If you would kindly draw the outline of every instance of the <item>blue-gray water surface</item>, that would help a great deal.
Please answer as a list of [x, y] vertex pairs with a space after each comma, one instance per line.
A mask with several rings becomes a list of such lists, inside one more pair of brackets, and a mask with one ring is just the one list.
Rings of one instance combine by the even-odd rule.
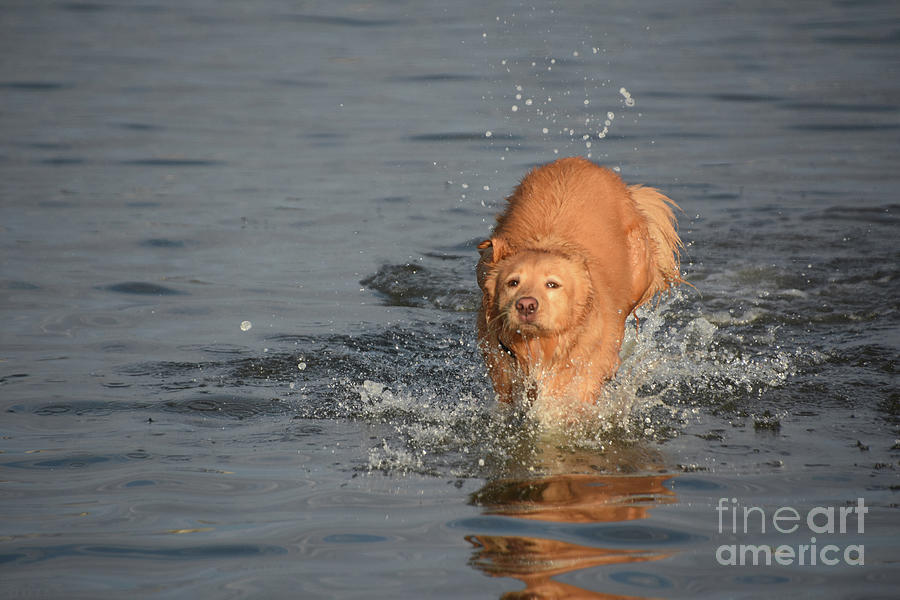
[[[900, 298], [900, 16], [895, 2], [551, 2], [326, 2], [258, 1], [36, 2], [16, 0], [0, 6], [0, 596], [7, 598], [895, 598], [900, 581], [900, 518], [898, 514]], [[629, 326], [621, 370], [605, 398], [631, 407], [621, 421], [550, 431], [495, 403], [474, 342], [476, 248], [514, 185], [532, 165], [579, 154], [617, 170], [627, 182], [656, 186], [679, 204], [685, 286]]]

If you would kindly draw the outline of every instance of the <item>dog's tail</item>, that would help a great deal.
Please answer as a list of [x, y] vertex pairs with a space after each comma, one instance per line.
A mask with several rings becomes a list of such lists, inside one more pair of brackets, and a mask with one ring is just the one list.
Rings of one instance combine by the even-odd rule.
[[677, 204], [654, 188], [631, 184], [627, 189], [639, 213], [643, 216], [647, 230], [649, 241], [647, 252], [650, 260], [649, 285], [637, 305], [644, 304], [660, 292], [667, 291], [676, 285], [686, 282], [682, 279], [680, 271], [680, 254], [683, 244], [677, 232], [677, 221], [671, 208], [681, 211]]

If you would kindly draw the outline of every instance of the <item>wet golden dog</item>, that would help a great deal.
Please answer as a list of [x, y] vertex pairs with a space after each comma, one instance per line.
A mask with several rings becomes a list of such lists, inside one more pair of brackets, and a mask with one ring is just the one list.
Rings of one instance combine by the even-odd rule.
[[670, 206], [678, 206], [655, 189], [635, 185], [627, 186], [615, 173], [581, 158], [565, 158], [531, 170], [507, 200], [506, 210], [498, 216], [491, 238], [478, 244], [481, 255], [476, 274], [483, 296], [478, 318], [478, 341], [499, 399], [508, 403], [520, 398], [593, 402], [604, 382], [615, 375], [627, 317], [656, 294], [682, 282], [679, 270], [679, 240]]

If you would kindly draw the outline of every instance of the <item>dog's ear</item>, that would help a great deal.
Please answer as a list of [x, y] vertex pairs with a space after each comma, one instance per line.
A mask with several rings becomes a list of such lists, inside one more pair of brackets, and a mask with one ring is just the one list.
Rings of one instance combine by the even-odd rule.
[[500, 260], [509, 253], [508, 245], [501, 239], [496, 237], [480, 242], [477, 247], [481, 255], [476, 270], [478, 285], [485, 293], [489, 293], [489, 285], [488, 281], [494, 271], [493, 268]]
[[497, 263], [509, 253], [509, 248], [503, 239], [495, 237], [480, 242], [477, 247], [481, 255], [481, 260], [488, 263]]

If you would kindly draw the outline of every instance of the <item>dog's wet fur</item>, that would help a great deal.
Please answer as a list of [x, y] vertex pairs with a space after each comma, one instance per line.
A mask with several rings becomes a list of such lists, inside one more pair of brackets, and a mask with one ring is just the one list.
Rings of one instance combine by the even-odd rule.
[[478, 245], [481, 254], [476, 273], [483, 297], [478, 316], [479, 344], [498, 398], [505, 402], [538, 398], [551, 402], [595, 402], [604, 383], [616, 374], [627, 316], [658, 294], [682, 282], [679, 269], [680, 242], [672, 209], [678, 205], [653, 188], [626, 184], [614, 172], [579, 157], [561, 159], [531, 170], [507, 199], [507, 207], [499, 216], [491, 237]]

